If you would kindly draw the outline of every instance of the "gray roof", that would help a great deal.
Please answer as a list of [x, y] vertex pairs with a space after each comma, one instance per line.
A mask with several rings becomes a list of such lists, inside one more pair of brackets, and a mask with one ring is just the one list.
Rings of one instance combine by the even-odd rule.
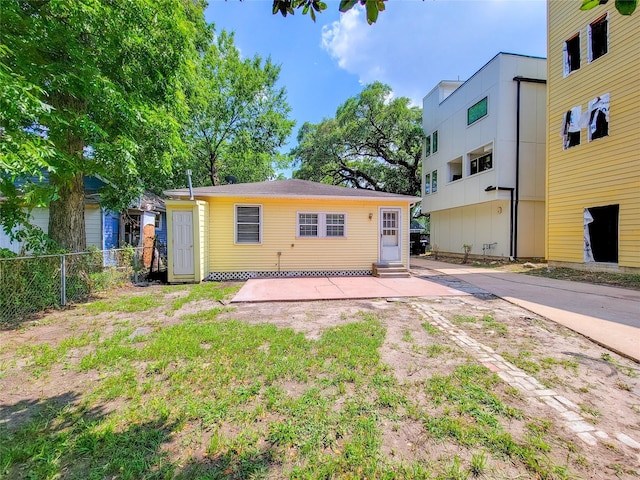
[[[324, 184], [298, 179], [288, 179], [262, 182], [231, 184], [217, 186], [197, 187], [193, 188], [194, 197], [261, 197], [284, 198], [314, 198], [329, 197], [347, 199], [356, 199], [379, 200], [384, 199], [405, 201], [413, 204], [421, 200], [420, 196], [416, 197], [364, 189], [350, 188]], [[164, 192], [168, 197], [179, 198], [189, 197], [189, 188], [184, 189], [168, 190]]]

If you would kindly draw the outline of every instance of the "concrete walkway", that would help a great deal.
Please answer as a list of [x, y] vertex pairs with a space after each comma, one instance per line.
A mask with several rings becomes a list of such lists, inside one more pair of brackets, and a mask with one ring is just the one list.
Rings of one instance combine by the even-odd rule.
[[427, 278], [420, 278], [415, 276], [408, 278], [380, 278], [369, 276], [365, 277], [300, 277], [284, 278], [250, 279], [233, 298], [232, 302], [300, 301], [317, 300], [401, 297], [431, 297], [469, 295], [469, 293], [441, 283], [431, 281]]
[[613, 351], [640, 362], [640, 291], [546, 278], [476, 267], [439, 262], [419, 257], [412, 257], [410, 266], [414, 275], [429, 277], [433, 278], [434, 272], [455, 278], [497, 296], [565, 326], [587, 337]]

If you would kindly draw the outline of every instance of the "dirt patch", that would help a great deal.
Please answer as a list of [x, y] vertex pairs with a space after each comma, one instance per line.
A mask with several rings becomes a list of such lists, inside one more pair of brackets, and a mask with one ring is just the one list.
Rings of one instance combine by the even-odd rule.
[[[522, 412], [522, 416], [504, 423], [504, 430], [517, 439], [530, 434], [530, 424], [545, 424], [546, 438], [551, 443], [548, 455], [578, 474], [580, 479], [635, 478], [640, 472], [640, 451], [620, 438], [640, 439], [640, 367], [569, 330], [500, 299], [465, 296], [440, 299], [368, 300], [237, 304], [217, 315], [217, 321], [234, 320], [252, 324], [267, 323], [299, 332], [309, 339], [319, 339], [328, 328], [349, 323], [363, 315], [374, 314], [382, 323], [386, 331], [385, 340], [379, 352], [390, 373], [403, 388], [408, 401], [397, 414], [381, 420], [383, 454], [393, 461], [430, 463], [439, 458], [459, 458], [467, 464], [477, 452], [461, 443], [437, 441], [425, 427], [425, 419], [412, 416], [411, 406], [419, 406], [434, 415], [441, 415], [454, 404], [432, 405], [424, 387], [432, 378], [449, 376], [463, 363], [482, 364], [473, 351], [461, 345], [459, 338], [469, 338], [499, 355], [507, 362], [569, 402], [597, 441], [590, 444], [569, 427], [561, 413], [538, 397], [525, 394], [504, 380], [496, 384], [494, 394], [512, 408]], [[92, 370], [75, 369], [93, 347], [69, 340], [96, 335], [106, 338], [121, 330], [133, 336], [132, 342], [148, 333], [186, 321], [183, 316], [222, 307], [220, 303], [203, 300], [187, 303], [175, 312], [169, 308], [170, 303], [186, 294], [178, 289], [167, 291], [165, 287], [150, 287], [143, 290], [123, 290], [110, 295], [110, 299], [150, 293], [164, 299], [162, 305], [140, 312], [110, 312], [91, 314], [82, 306], [50, 314], [19, 329], [1, 332], [0, 355], [0, 428], [18, 428], [35, 412], [42, 412], [41, 399], [58, 399], [59, 408], [76, 403], [100, 385], [106, 379]], [[206, 459], [207, 446], [212, 442], [212, 430], [201, 431], [198, 422], [190, 422], [173, 434], [165, 449], [177, 458], [189, 451], [196, 460]], [[489, 464], [490, 478], [514, 478], [523, 474], [505, 459], [491, 458]], [[306, 386], [293, 380], [280, 385], [289, 397], [300, 397]], [[50, 369], [46, 368], [46, 354], [52, 355], [66, 344], [70, 345]], [[120, 405], [116, 402], [104, 404], [100, 416], [117, 411]], [[453, 330], [446, 331], [432, 319], [438, 315], [450, 322]], [[228, 436], [238, 435], [228, 424], [221, 432]], [[65, 392], [75, 392], [73, 398], [65, 396]]]

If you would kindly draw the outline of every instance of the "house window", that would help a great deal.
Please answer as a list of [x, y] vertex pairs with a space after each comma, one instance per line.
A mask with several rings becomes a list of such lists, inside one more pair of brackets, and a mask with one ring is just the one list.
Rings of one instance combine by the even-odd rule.
[[591, 62], [599, 58], [608, 52], [608, 19], [606, 14], [589, 25], [588, 30], [589, 60]]
[[608, 136], [609, 112], [609, 95], [608, 93], [591, 100], [588, 105], [589, 111], [588, 136], [589, 141]]
[[564, 114], [562, 131], [563, 141], [563, 149], [567, 149], [579, 145], [581, 141], [580, 136], [580, 123], [582, 112], [582, 108], [580, 105], [569, 110]]
[[437, 170], [434, 170], [431, 175], [431, 189], [432, 193], [436, 193], [437, 191]]
[[448, 177], [450, 182], [458, 180], [462, 178], [462, 157], [459, 157], [447, 163], [448, 169]]
[[425, 157], [426, 157], [430, 156], [431, 152], [431, 136], [427, 136], [425, 140]]
[[578, 33], [571, 38], [565, 42], [564, 47], [563, 56], [564, 54], [564, 77], [568, 76], [572, 72], [580, 68], [580, 62], [581, 58], [580, 53], [580, 34]]
[[424, 186], [425, 194], [426, 195], [427, 195], [431, 193], [431, 175], [432, 174], [428, 173], [425, 175], [425, 179], [424, 183], [425, 187]]
[[469, 108], [467, 114], [467, 125], [471, 125], [487, 115], [488, 111], [488, 98], [484, 96], [484, 98]]
[[326, 214], [326, 237], [345, 237], [345, 214]]
[[236, 205], [236, 243], [241, 244], [256, 244], [261, 243], [261, 206], [256, 206]]
[[155, 230], [162, 230], [162, 216], [161, 214], [157, 214], [155, 217]]
[[298, 233], [300, 237], [318, 237], [318, 214], [307, 213], [303, 213], [298, 215]]
[[470, 161], [470, 175], [476, 174], [492, 168], [492, 153], [488, 153], [476, 158], [472, 158]]
[[334, 238], [341, 237], [345, 237], [346, 215], [342, 213], [298, 213], [298, 237], [315, 238], [330, 237]]
[[432, 153], [436, 153], [438, 149], [438, 131], [434, 131], [432, 135]]

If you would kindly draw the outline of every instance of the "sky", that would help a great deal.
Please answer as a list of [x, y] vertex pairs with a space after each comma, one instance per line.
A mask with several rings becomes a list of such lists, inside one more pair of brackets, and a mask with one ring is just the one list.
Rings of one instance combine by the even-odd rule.
[[325, 0], [329, 8], [317, 16], [315, 23], [300, 11], [285, 18], [271, 13], [272, 0], [210, 0], [205, 14], [207, 21], [214, 24], [216, 31], [226, 30], [235, 32], [235, 44], [244, 57], [258, 55], [281, 66], [280, 83], [287, 91], [287, 98], [296, 126], [282, 152], [287, 152], [296, 145], [297, 130], [305, 122], [318, 123], [324, 119], [334, 117], [338, 106], [359, 93], [365, 85], [378, 80], [392, 87], [394, 96], [409, 97], [415, 105], [422, 106], [422, 98], [442, 80], [466, 80], [500, 52], [546, 57], [546, 0], [389, 0], [375, 25], [367, 25], [365, 11], [359, 6], [344, 14], [338, 11], [339, 0]]

